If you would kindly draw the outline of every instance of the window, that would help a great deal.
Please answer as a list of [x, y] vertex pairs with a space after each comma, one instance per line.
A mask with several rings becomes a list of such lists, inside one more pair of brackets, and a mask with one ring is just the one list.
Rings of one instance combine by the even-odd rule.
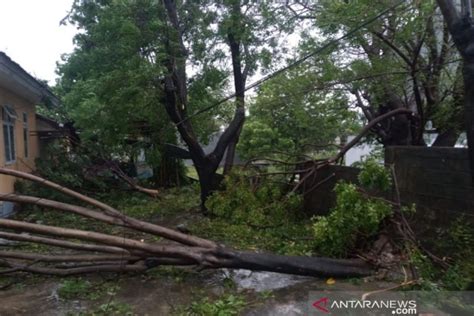
[[28, 150], [29, 139], [28, 138], [28, 117], [27, 113], [23, 113], [23, 135], [24, 153], [24, 157], [27, 158], [29, 153]]
[[14, 131], [16, 116], [16, 112], [12, 107], [8, 106], [3, 106], [2, 109], [3, 133], [4, 138], [5, 158], [6, 163], [10, 163], [15, 161], [15, 140]]

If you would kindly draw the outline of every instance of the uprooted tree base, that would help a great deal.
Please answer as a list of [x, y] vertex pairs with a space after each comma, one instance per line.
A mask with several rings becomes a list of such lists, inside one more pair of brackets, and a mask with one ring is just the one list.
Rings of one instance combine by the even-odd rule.
[[170, 242], [156, 243], [96, 232], [30, 223], [16, 220], [0, 219], [0, 238], [54, 246], [69, 249], [68, 253], [63, 255], [50, 255], [17, 251], [0, 251], [0, 266], [4, 267], [0, 274], [23, 272], [64, 276], [97, 272], [142, 272], [160, 265], [192, 265], [201, 269], [214, 268], [236, 268], [304, 275], [345, 277], [370, 275], [373, 271], [368, 264], [360, 260], [333, 259], [317, 257], [285, 256], [263, 253], [238, 251], [230, 249], [212, 241], [126, 216], [118, 210], [97, 200], [37, 176], [14, 170], [0, 168], [0, 173], [36, 182], [70, 196], [94, 207], [90, 208], [36, 197], [13, 194], [1, 194], [0, 200], [35, 205], [75, 214], [105, 223], [164, 238]]

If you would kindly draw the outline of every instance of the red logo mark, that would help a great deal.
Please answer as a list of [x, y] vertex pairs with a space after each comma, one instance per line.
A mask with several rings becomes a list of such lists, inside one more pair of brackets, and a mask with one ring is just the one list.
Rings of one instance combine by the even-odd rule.
[[329, 313], [329, 311], [326, 307], [329, 299], [326, 297], [324, 297], [313, 303], [312, 306], [321, 311], [325, 313]]

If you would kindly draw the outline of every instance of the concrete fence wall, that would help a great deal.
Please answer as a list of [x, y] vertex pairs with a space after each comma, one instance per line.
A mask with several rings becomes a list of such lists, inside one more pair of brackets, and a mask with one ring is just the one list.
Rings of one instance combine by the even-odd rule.
[[[402, 203], [409, 205], [415, 203], [417, 207], [419, 219], [442, 221], [463, 215], [469, 218], [474, 218], [474, 187], [471, 183], [471, 177], [469, 167], [468, 153], [466, 149], [457, 148], [400, 147], [390, 147], [385, 150], [385, 163], [394, 169]], [[310, 178], [304, 188], [305, 192], [305, 210], [310, 214], [325, 214], [335, 203], [334, 185], [340, 180], [357, 183], [358, 168], [331, 166], [322, 170], [316, 175]], [[312, 190], [310, 189], [322, 180], [323, 184]]]
[[390, 147], [385, 150], [385, 164], [393, 167], [396, 177], [402, 203], [407, 204], [415, 203], [418, 211], [419, 222], [433, 222], [442, 225], [462, 215], [471, 222], [474, 218], [474, 188], [470, 171], [468, 153], [467, 149], [461, 148], [441, 147], [437, 148], [415, 147]]
[[[353, 183], [357, 183], [357, 180], [359, 169], [351, 167], [333, 165], [320, 169], [317, 173], [310, 176], [308, 178], [304, 183], [302, 189], [304, 196], [304, 210], [309, 215], [326, 215], [335, 204], [336, 196], [334, 189], [335, 186], [338, 181], [344, 181]], [[311, 163], [306, 163], [301, 169], [307, 168], [311, 166]], [[306, 176], [303, 173], [301, 177]]]

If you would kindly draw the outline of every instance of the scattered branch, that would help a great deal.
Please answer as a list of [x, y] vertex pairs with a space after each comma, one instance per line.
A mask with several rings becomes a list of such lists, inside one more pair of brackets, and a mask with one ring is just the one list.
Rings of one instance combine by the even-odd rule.
[[[73, 250], [88, 251], [88, 254], [70, 253], [62, 255], [8, 251], [0, 251], [0, 261], [8, 268], [0, 273], [5, 274], [21, 272], [67, 276], [78, 274], [101, 272], [142, 272], [159, 265], [194, 265], [201, 268], [225, 268], [246, 269], [315, 276], [364, 276], [372, 273], [371, 267], [365, 263], [360, 261], [314, 257], [284, 256], [262, 253], [236, 251], [222, 246], [212, 241], [189, 235], [164, 227], [141, 221], [123, 214], [115, 208], [89, 197], [37, 176], [0, 167], [0, 173], [34, 181], [64, 193], [101, 210], [100, 211], [84, 207], [36, 197], [8, 194], [0, 195], [0, 200], [32, 204], [47, 208], [68, 212], [112, 225], [123, 227], [165, 238], [171, 241], [167, 243], [154, 243], [97, 232], [31, 223], [7, 219], [0, 219], [0, 238], [60, 247]], [[29, 234], [45, 235], [50, 237], [43, 237]]]

